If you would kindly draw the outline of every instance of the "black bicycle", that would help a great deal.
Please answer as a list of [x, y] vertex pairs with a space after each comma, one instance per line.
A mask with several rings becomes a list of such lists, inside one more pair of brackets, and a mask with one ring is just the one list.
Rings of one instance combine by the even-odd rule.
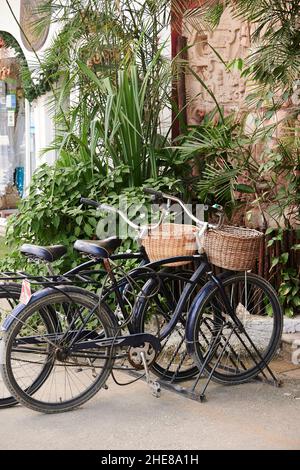
[[[181, 367], [188, 352], [192, 354], [199, 371], [222, 383], [241, 383], [255, 377], [266, 368], [275, 353], [279, 343], [282, 329], [282, 313], [276, 293], [265, 280], [251, 273], [226, 273], [221, 276], [214, 276], [205, 254], [169, 258], [150, 263], [125, 274], [124, 279], [118, 280], [110, 254], [103, 247], [87, 246], [81, 242], [81, 250], [101, 260], [111, 284], [109, 288], [102, 288], [96, 306], [86, 290], [73, 286], [60, 286], [45, 292], [32, 302], [13, 314], [3, 327], [2, 375], [6, 385], [17, 400], [34, 410], [49, 413], [68, 411], [86, 402], [99, 390], [105, 387], [114, 365], [125, 358], [137, 369], [144, 368], [148, 381], [154, 389], [158, 388], [157, 382], [150, 380], [149, 369], [152, 365], [158, 371], [160, 353], [165, 350], [165, 342], [180, 324], [184, 326], [184, 335], [180, 335], [171, 353], [165, 356], [170, 363], [173, 354], [182, 344], [186, 345], [180, 362], [175, 365], [177, 369]], [[190, 279], [184, 281], [184, 287], [170, 315], [165, 315], [164, 308], [157, 313], [164, 318], [163, 325], [154, 330], [153, 319], [159, 306], [157, 299], [159, 293], [164, 300], [165, 279], [170, 279], [170, 274], [161, 269], [166, 264], [191, 261], [196, 262], [196, 268]], [[199, 228], [203, 228], [203, 223], [195, 217], [178, 198], [150, 190], [157, 198], [178, 202]], [[130, 294], [138, 287], [139, 293], [137, 301], [128, 316], [129, 302], [124, 300], [122, 289], [123, 284], [131, 286]], [[32, 397], [31, 388], [35, 376], [47, 369], [47, 378]], [[187, 310], [191, 297], [205, 273], [210, 279], [195, 297], [192, 306]], [[269, 320], [262, 336], [256, 334], [261, 318]], [[176, 271], [173, 276], [175, 281], [179, 279]], [[164, 360], [163, 372], [168, 371]], [[111, 306], [112, 294], [116, 302]], [[98, 204], [103, 209], [114, 209]]]
[[[94, 258], [89, 260], [62, 274], [56, 274], [51, 264], [63, 257], [67, 252], [66, 247], [62, 245], [44, 246], [29, 244], [24, 244], [20, 249], [21, 253], [33, 262], [45, 264], [49, 275], [32, 276], [24, 272], [6, 272], [1, 274], [0, 279], [0, 324], [16, 308], [20, 301], [22, 290], [22, 281], [28, 279], [30, 280], [32, 291], [40, 290], [42, 286], [52, 287], [64, 283], [77, 283], [81, 285], [89, 285], [94, 284], [97, 288], [106, 272], [102, 269], [94, 269], [100, 262]], [[106, 239], [86, 241], [85, 242], [105, 248], [110, 252], [113, 260], [134, 260], [141, 265], [145, 264], [149, 261], [144, 250], [134, 253], [124, 253], [114, 254], [114, 251], [121, 246], [121, 240], [116, 237], [111, 237]], [[0, 376], [0, 408], [17, 405], [18, 401], [10, 395]], [[43, 382], [45, 375], [43, 373], [36, 377], [32, 385], [32, 390], [36, 390]], [[97, 302], [98, 297], [90, 292], [91, 299]], [[40, 295], [35, 292], [35, 296]]]
[[[63, 245], [49, 246], [41, 246], [29, 244], [24, 244], [20, 249], [21, 253], [32, 261], [46, 264], [49, 276], [31, 276], [23, 272], [15, 273], [9, 272], [3, 273], [0, 282], [10, 280], [0, 284], [1, 317], [2, 321], [18, 305], [21, 293], [22, 286], [20, 282], [25, 279], [29, 279], [32, 287], [39, 290], [43, 286], [54, 287], [63, 284], [95, 285], [98, 289], [106, 272], [102, 269], [95, 270], [95, 266], [99, 263], [99, 258], [94, 253], [94, 249], [103, 248], [110, 253], [112, 262], [121, 261], [135, 260], [140, 267], [149, 262], [145, 249], [141, 246], [139, 251], [134, 253], [121, 253], [115, 254], [114, 251], [121, 246], [121, 240], [115, 236], [103, 240], [77, 241], [75, 245], [75, 249], [90, 257], [90, 260], [63, 274], [56, 274], [51, 263], [59, 259], [66, 254], [66, 249]], [[174, 277], [174, 272], [170, 273], [165, 269], [164, 301], [161, 300], [161, 292], [157, 298], [157, 303], [162, 307], [164, 302], [168, 311], [163, 312], [165, 316], [170, 314], [170, 309], [175, 309], [176, 298], [183, 288], [184, 282], [192, 276], [192, 270], [184, 270], [179, 273], [178, 277]], [[0, 408], [16, 405], [18, 401], [10, 395], [2, 380], [0, 378]], [[178, 382], [194, 376], [198, 369], [189, 359], [183, 370], [178, 371], [175, 378]], [[47, 375], [48, 365], [34, 378], [30, 388], [26, 382], [29, 393], [33, 394], [43, 383]], [[119, 285], [120, 291], [128, 296], [130, 287], [125, 277]], [[167, 379], [170, 377], [169, 371], [158, 365], [157, 374]], [[81, 203], [98, 208], [98, 202], [83, 198]], [[30, 301], [33, 301], [47, 295], [48, 291], [36, 292]], [[90, 300], [96, 304], [98, 303], [98, 297], [89, 292]], [[50, 332], [53, 318], [51, 322], [45, 321]], [[161, 224], [164, 218], [164, 213], [157, 224]], [[52, 312], [52, 316], [54, 319], [56, 314]], [[203, 285], [203, 281], [198, 287]]]

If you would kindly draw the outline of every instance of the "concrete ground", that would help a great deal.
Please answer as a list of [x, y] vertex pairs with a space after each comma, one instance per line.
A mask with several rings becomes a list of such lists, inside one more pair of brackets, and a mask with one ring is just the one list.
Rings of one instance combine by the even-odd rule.
[[[127, 387], [120, 387], [110, 381], [109, 390], [100, 392], [95, 398], [76, 411], [57, 415], [41, 415], [20, 406], [0, 410], [0, 449], [97, 449], [101, 450], [164, 449], [300, 449], [300, 369], [290, 364], [288, 368], [280, 363], [275, 368], [286, 381], [281, 389], [260, 382], [231, 387], [212, 384], [208, 388], [207, 402], [201, 403], [191, 400], [173, 392], [163, 390], [161, 398], [154, 398], [144, 382], [140, 381]], [[127, 375], [119, 373], [118, 377], [123, 381], [128, 379]]]

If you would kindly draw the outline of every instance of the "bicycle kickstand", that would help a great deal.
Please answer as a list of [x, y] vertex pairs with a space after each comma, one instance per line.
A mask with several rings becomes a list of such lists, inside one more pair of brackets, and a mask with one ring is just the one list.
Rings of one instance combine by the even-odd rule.
[[160, 384], [158, 381], [154, 380], [152, 380], [150, 374], [148, 366], [146, 360], [144, 352], [143, 351], [140, 353], [143, 364], [143, 366], [145, 370], [146, 379], [147, 383], [151, 390], [153, 396], [154, 396], [157, 398], [159, 398], [161, 394], [161, 389]]

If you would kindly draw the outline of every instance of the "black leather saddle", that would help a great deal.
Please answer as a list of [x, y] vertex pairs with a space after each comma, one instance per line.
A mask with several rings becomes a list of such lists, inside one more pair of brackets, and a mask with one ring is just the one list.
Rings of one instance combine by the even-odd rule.
[[91, 256], [99, 259], [104, 258], [108, 258], [121, 244], [121, 240], [116, 237], [112, 237], [102, 240], [77, 240], [74, 245], [75, 249], [80, 252]]
[[62, 245], [44, 246], [40, 246], [29, 244], [25, 244], [21, 246], [20, 251], [22, 254], [33, 259], [38, 259], [49, 262], [53, 262], [58, 259], [59, 259], [68, 252], [66, 247]]

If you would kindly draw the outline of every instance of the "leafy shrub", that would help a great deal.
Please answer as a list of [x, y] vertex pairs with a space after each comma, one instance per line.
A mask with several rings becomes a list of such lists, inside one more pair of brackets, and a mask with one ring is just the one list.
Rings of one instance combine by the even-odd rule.
[[[104, 176], [99, 172], [83, 162], [77, 162], [75, 166], [61, 167], [59, 159], [56, 165], [52, 166], [45, 164], [39, 167], [33, 177], [28, 196], [21, 201], [18, 214], [10, 218], [7, 230], [7, 242], [14, 248], [9, 256], [1, 260], [0, 267], [1, 271], [8, 270], [13, 271], [23, 269], [32, 272], [37, 272], [32, 264], [28, 265], [25, 258], [19, 254], [18, 247], [22, 244], [27, 242], [42, 245], [64, 244], [68, 249], [67, 256], [55, 263], [55, 268], [59, 270], [65, 270], [77, 265], [80, 257], [73, 249], [74, 242], [78, 239], [91, 239], [96, 238], [96, 233], [101, 239], [101, 229], [96, 230], [102, 214], [79, 203], [82, 196], [109, 204], [117, 205], [121, 197], [126, 197], [129, 205], [135, 205], [147, 203], [142, 187], [123, 188], [123, 178], [129, 172], [126, 166], [119, 167], [112, 171], [108, 176]], [[179, 190], [178, 181], [172, 178], [162, 177], [155, 180], [149, 180], [145, 181], [144, 187], [153, 187], [165, 190]], [[124, 243], [124, 248], [134, 247], [129, 240]]]

